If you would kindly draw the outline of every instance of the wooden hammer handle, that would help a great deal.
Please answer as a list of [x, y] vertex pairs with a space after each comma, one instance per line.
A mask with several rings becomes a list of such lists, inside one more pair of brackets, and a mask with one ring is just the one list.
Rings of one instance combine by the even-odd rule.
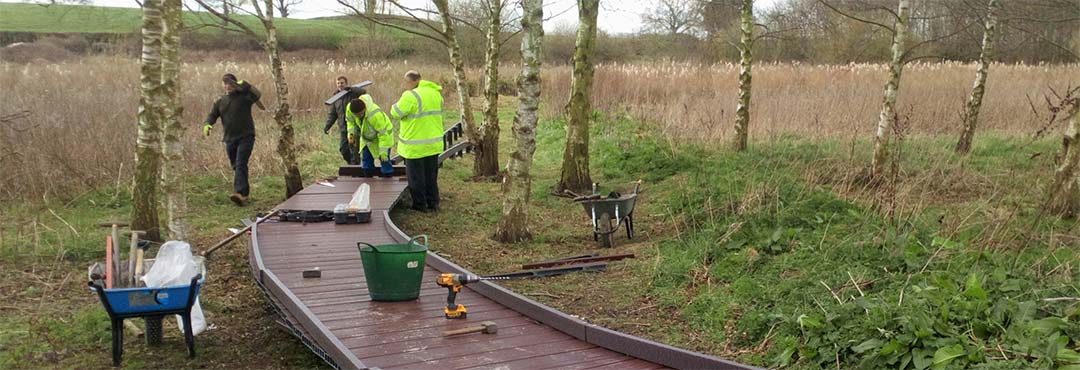
[[467, 334], [477, 332], [481, 332], [486, 329], [482, 326], [476, 326], [478, 327], [473, 327], [448, 331], [444, 331], [443, 336], [451, 336], [456, 335]]

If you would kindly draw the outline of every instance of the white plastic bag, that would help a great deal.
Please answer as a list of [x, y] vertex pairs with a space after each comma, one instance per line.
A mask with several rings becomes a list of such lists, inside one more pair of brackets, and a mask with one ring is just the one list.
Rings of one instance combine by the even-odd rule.
[[[181, 241], [169, 241], [161, 246], [150, 269], [142, 279], [148, 287], [160, 287], [189, 284], [200, 271], [200, 266], [193, 255], [189, 244]], [[205, 319], [197, 297], [191, 313], [193, 334], [197, 335], [206, 329]], [[177, 314], [177, 323], [183, 333], [183, 327], [181, 317]]]

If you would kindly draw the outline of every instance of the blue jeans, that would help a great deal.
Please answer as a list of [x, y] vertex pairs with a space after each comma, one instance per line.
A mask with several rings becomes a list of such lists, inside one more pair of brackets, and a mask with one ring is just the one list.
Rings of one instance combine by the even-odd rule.
[[[361, 167], [365, 172], [374, 170], [375, 165], [374, 164], [375, 159], [368, 147], [364, 146], [362, 149], [362, 160]], [[382, 174], [389, 175], [393, 174], [393, 167], [391, 162], [389, 159], [390, 149], [386, 149], [387, 156], [387, 160], [380, 160]]]

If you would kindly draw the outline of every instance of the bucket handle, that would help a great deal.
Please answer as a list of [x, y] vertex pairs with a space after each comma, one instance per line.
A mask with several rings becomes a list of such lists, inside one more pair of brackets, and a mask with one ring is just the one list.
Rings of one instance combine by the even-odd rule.
[[362, 251], [363, 247], [368, 246], [366, 247], [370, 247], [373, 251], [378, 252], [377, 248], [373, 245], [365, 242], [357, 242], [357, 246], [360, 251]]
[[[428, 246], [428, 237], [426, 234], [422, 234], [411, 238], [408, 242], [408, 244], [415, 244], [419, 245]], [[423, 237], [423, 244], [417, 243], [418, 238], [419, 239]]]

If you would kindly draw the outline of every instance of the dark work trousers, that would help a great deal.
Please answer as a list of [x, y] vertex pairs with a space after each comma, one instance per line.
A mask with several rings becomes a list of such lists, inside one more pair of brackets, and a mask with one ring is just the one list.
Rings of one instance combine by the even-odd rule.
[[350, 145], [348, 141], [348, 134], [346, 130], [342, 130], [340, 133], [340, 140], [339, 151], [343, 159], [347, 164], [352, 165], [358, 164], [357, 157], [356, 149], [354, 145]]
[[[361, 150], [361, 164], [362, 168], [365, 172], [374, 171], [375, 165], [374, 166], [375, 158], [368, 147], [364, 146]], [[380, 170], [383, 175], [391, 175], [393, 171], [392, 163], [388, 160], [380, 160], [381, 169]], [[387, 157], [389, 159], [390, 149], [386, 149]]]
[[412, 207], [419, 210], [426, 209], [438, 209], [440, 200], [437, 181], [439, 165], [438, 160], [438, 155], [433, 155], [427, 157], [405, 160], [407, 180], [413, 202]]
[[248, 196], [250, 191], [248, 179], [249, 171], [249, 161], [255, 140], [255, 136], [245, 136], [243, 137], [235, 138], [225, 142], [226, 149], [231, 166], [234, 171], [234, 191], [244, 196]]

